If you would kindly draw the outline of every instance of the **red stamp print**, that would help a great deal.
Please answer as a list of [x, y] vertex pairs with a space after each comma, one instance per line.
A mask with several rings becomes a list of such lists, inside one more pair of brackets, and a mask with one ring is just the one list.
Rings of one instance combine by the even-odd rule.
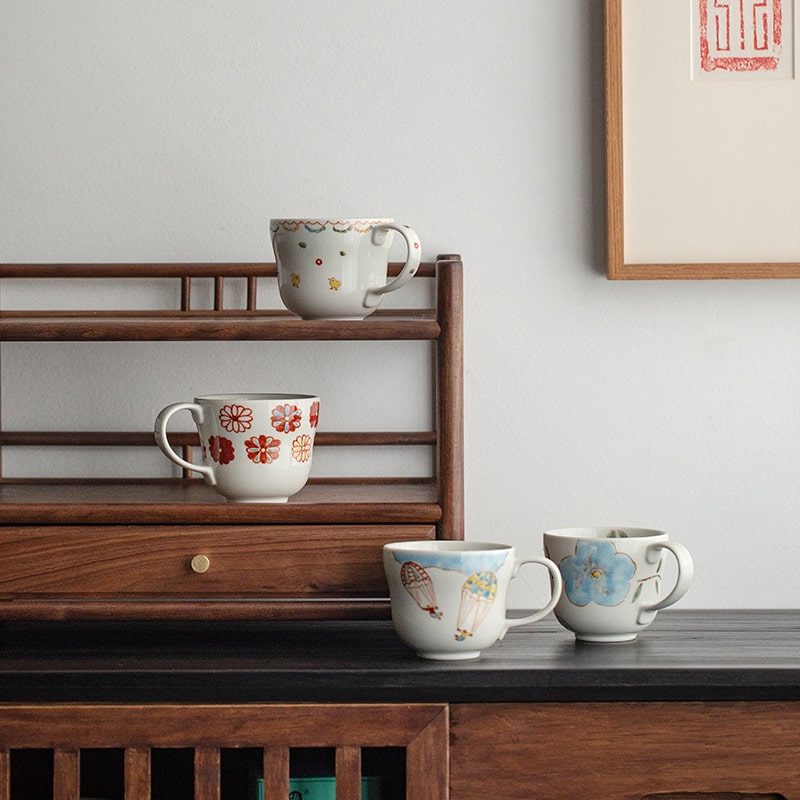
[[707, 73], [719, 70], [735, 73], [774, 72], [778, 70], [782, 54], [782, 33], [783, 25], [782, 0], [696, 0], [699, 4], [700, 61], [702, 70]]

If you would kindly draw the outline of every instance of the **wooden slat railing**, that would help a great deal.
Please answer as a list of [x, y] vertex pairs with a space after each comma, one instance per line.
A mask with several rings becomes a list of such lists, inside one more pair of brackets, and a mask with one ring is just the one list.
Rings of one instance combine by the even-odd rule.
[[188, 748], [194, 749], [194, 777], [193, 800], [221, 800], [221, 752], [224, 747], [259, 747], [263, 752], [264, 800], [277, 800], [288, 796], [291, 747], [335, 749], [336, 800], [361, 800], [362, 747], [405, 747], [406, 800], [447, 800], [449, 792], [448, 707], [440, 704], [382, 705], [317, 705], [295, 704], [182, 706], [174, 705], [56, 705], [0, 706], [0, 800], [10, 800], [13, 748], [45, 748], [53, 751], [53, 800], [79, 800], [81, 793], [81, 748], [124, 748], [124, 800], [151, 800], [151, 747]]
[[[121, 310], [105, 308], [83, 310], [0, 310], [0, 338], [9, 341], [175, 341], [198, 340], [391, 340], [436, 339], [440, 333], [435, 310], [430, 308], [378, 310], [365, 320], [345, 321], [301, 320], [282, 307], [259, 308], [257, 293], [259, 278], [276, 278], [277, 270], [275, 263], [178, 263], [172, 264], [0, 264], [0, 278], [68, 280], [81, 279], [176, 279], [180, 282], [178, 308], [166, 309]], [[194, 279], [213, 280], [212, 308], [198, 309], [193, 306]], [[226, 308], [224, 293], [227, 279], [246, 281], [244, 307]], [[437, 276], [437, 262], [421, 263], [417, 275], [429, 278]], [[387, 270], [390, 276], [397, 275], [403, 265], [392, 262]], [[236, 300], [241, 307], [241, 293], [235, 293]]]
[[[89, 447], [125, 447], [156, 446], [152, 431], [0, 431], [0, 446]], [[334, 446], [338, 447], [359, 446], [394, 446], [435, 445], [437, 440], [436, 431], [373, 431], [333, 432], [317, 431], [315, 438], [315, 446]], [[201, 445], [197, 432], [176, 432], [169, 434], [170, 443], [177, 447], [195, 447]]]
[[[48, 264], [30, 263], [0, 264], [0, 278], [73, 280], [78, 279], [177, 279], [180, 283], [180, 311], [192, 311], [192, 280], [197, 279], [211, 279], [213, 283], [213, 312], [224, 311], [225, 278], [246, 281], [244, 311], [253, 312], [258, 311], [257, 294], [258, 278], [277, 278], [277, 265], [273, 262], [232, 263], [226, 262], [199, 263], [126, 263]], [[418, 267], [417, 276], [432, 278], [435, 274], [435, 263], [426, 261]], [[400, 262], [391, 262], [386, 270], [390, 277], [398, 276], [403, 266]], [[138, 312], [144, 316], [156, 312]], [[53, 311], [48, 313], [56, 315], [62, 312]]]
[[[156, 447], [154, 433], [147, 431], [0, 431], [0, 455], [4, 447], [97, 447], [102, 448], [125, 447]], [[315, 436], [315, 447], [365, 447], [436, 446], [438, 442], [437, 431], [318, 431]], [[180, 449], [183, 459], [192, 463], [194, 448], [200, 447], [200, 438], [196, 432], [174, 432], [168, 435], [173, 448]], [[181, 468], [180, 475], [182, 480], [197, 479], [198, 473]], [[83, 478], [88, 483], [101, 478]], [[170, 482], [173, 478], [164, 478], [161, 482]], [[4, 481], [0, 467], [0, 482]]]

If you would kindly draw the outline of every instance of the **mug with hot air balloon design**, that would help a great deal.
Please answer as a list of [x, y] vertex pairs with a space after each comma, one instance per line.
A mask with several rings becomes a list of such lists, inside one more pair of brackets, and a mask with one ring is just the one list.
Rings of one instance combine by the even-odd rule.
[[[509, 628], [534, 622], [544, 617], [555, 607], [562, 590], [562, 577], [555, 563], [542, 557], [516, 558], [514, 547], [498, 543], [454, 541], [412, 541], [386, 544], [383, 549], [383, 560], [390, 591], [393, 624], [399, 637], [422, 658], [441, 660], [458, 660], [478, 658], [483, 650], [504, 637]], [[551, 596], [545, 607], [527, 616], [508, 618], [506, 605], [509, 586], [523, 564], [543, 564], [551, 575]]]

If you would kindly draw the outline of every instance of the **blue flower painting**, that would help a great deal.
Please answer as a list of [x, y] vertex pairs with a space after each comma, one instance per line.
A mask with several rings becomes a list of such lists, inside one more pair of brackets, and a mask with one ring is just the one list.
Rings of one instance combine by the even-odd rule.
[[635, 571], [635, 564], [628, 555], [617, 553], [612, 542], [607, 540], [582, 540], [577, 543], [575, 555], [563, 559], [560, 564], [560, 570], [564, 581], [566, 594], [571, 602], [579, 606], [584, 606], [591, 602], [606, 606], [614, 606], [622, 602], [628, 593], [630, 583]]

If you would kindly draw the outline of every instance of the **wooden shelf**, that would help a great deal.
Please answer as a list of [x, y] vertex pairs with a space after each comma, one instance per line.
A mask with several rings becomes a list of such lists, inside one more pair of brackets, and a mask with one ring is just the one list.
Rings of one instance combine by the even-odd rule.
[[54, 312], [50, 313], [0, 312], [0, 340], [11, 341], [175, 341], [258, 340], [291, 341], [436, 340], [441, 333], [438, 321], [429, 313], [375, 314], [363, 320], [349, 321], [332, 321], [302, 320], [297, 317], [265, 311], [244, 313], [228, 312], [150, 312], [146, 315], [127, 312]]
[[[435, 308], [379, 310], [362, 321], [318, 321], [302, 320], [283, 309], [258, 308], [257, 280], [278, 277], [275, 263], [204, 263], [197, 264], [0, 264], [0, 278], [66, 281], [92, 279], [111, 279], [117, 281], [128, 279], [171, 279], [181, 281], [181, 307], [173, 310], [62, 310], [0, 311], [0, 341], [126, 341], [249, 340], [300, 341], [323, 340], [435, 340], [442, 334]], [[192, 279], [214, 279], [214, 307], [206, 310], [192, 309]], [[224, 281], [247, 280], [247, 300], [245, 309], [223, 309]], [[423, 262], [418, 270], [418, 277], [436, 277], [438, 262]], [[393, 263], [389, 268], [389, 275], [398, 275], [401, 265]], [[446, 255], [438, 260], [457, 259]]]
[[[0, 264], [0, 279], [35, 281], [113, 280], [117, 296], [126, 279], [161, 280], [178, 309], [0, 310], [0, 341], [57, 342], [241, 340], [276, 341], [431, 341], [430, 355], [432, 430], [318, 431], [316, 446], [394, 448], [420, 445], [431, 449], [434, 476], [417, 479], [385, 477], [314, 478], [286, 503], [229, 503], [191, 474], [173, 478], [14, 478], [3, 476], [0, 456], [0, 561], [5, 568], [0, 580], [0, 619], [206, 619], [361, 619], [387, 616], [389, 610], [381, 549], [389, 540], [463, 539], [463, 382], [462, 265], [459, 256], [446, 255], [422, 264], [414, 280], [433, 279], [430, 307], [378, 311], [361, 321], [306, 321], [280, 309], [261, 309], [257, 298], [260, 282], [278, 277], [274, 263], [130, 264]], [[43, 430], [4, 430], [0, 418], [0, 453], [11, 447], [112, 448], [155, 446], [151, 431]], [[192, 464], [192, 450], [201, 444], [195, 432], [175, 432], [169, 439]], [[228, 281], [246, 282], [244, 308], [225, 308], [228, 297], [243, 294], [224, 290]], [[208, 305], [208, 281], [213, 281], [213, 309], [193, 307], [193, 280], [204, 280], [200, 292]], [[197, 553], [211, 558], [212, 567], [198, 576], [191, 563]], [[389, 276], [398, 274], [401, 264], [390, 264]]]
[[[685, 610], [674, 608], [661, 611], [653, 625], [638, 635], [636, 643], [609, 646], [575, 643], [574, 637], [551, 616], [533, 625], [514, 628], [479, 659], [459, 663], [422, 660], [403, 644], [388, 621], [362, 622], [333, 621], [306, 623], [249, 621], [232, 624], [209, 620], [199, 627], [189, 622], [105, 623], [76, 621], [67, 625], [6, 622], [7, 635], [0, 639], [0, 702], [24, 702], [34, 696], [51, 703], [98, 701], [187, 703], [280, 702], [411, 703], [415, 702], [577, 704], [781, 701], [800, 701], [800, 610]], [[519, 732], [518, 742], [531, 741], [530, 728]], [[661, 724], [669, 719], [669, 712], [659, 705]], [[498, 738], [498, 746], [507, 746], [508, 736]], [[581, 730], [592, 730], [589, 716]], [[529, 799], [529, 791], [510, 796]]]
[[397, 482], [377, 479], [349, 479], [345, 482], [312, 482], [286, 503], [228, 503], [201, 481], [177, 479], [170, 481], [66, 481], [55, 479], [16, 481], [7, 479], [0, 483], [0, 516], [4, 525], [87, 524], [290, 524], [361, 524], [378, 521], [389, 523], [438, 523], [442, 516], [436, 484], [431, 480]]

